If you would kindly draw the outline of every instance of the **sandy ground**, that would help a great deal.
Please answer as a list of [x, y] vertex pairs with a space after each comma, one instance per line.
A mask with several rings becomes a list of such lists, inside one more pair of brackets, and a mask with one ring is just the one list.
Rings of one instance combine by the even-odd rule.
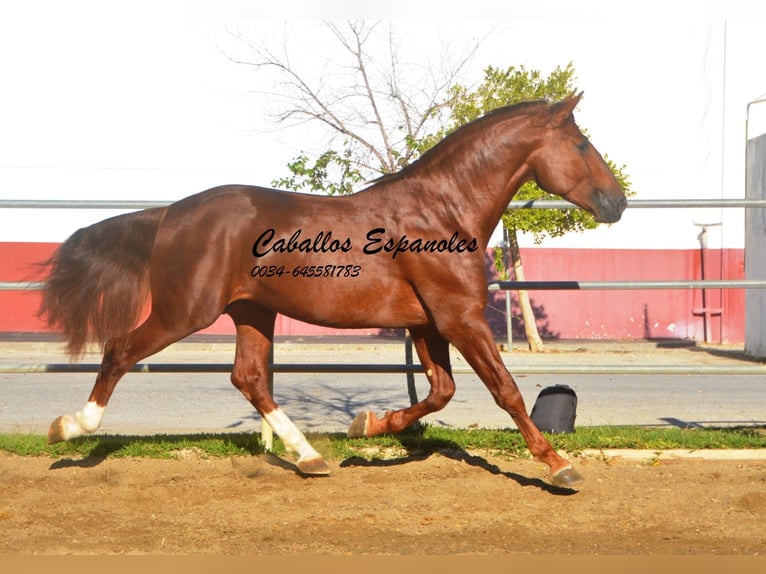
[[[766, 554], [766, 456], [731, 456], [688, 459], [666, 453], [661, 456], [593, 455], [574, 461], [587, 480], [575, 493], [548, 486], [545, 467], [525, 459], [503, 460], [487, 453], [452, 450], [425, 455], [393, 451], [384, 463], [355, 459], [331, 461], [334, 474], [325, 478], [300, 477], [288, 460], [268, 456], [226, 459], [205, 458], [192, 451], [180, 451], [174, 460], [126, 459], [57, 459], [0, 455], [0, 557], [42, 555], [141, 555], [278, 556], [450, 555], [455, 556], [567, 555], [694, 556]], [[632, 364], [637, 362], [727, 365], [741, 360], [738, 354], [704, 348], [660, 349], [653, 345], [619, 347], [559, 348], [543, 357], [520, 353], [512, 357], [523, 364], [539, 361]], [[220, 360], [217, 347], [183, 345], [169, 358], [180, 362]], [[25, 343], [13, 357], [14, 361], [52, 360], [48, 346], [32, 349]], [[399, 349], [384, 345], [365, 353], [365, 361], [400, 362]], [[318, 360], [303, 345], [284, 344], [278, 360]], [[699, 391], [680, 380], [673, 386], [683, 404], [698, 404]], [[716, 403], [715, 420], [743, 421], [740, 413], [722, 410], [729, 404]], [[625, 385], [609, 384], [632, 409], [643, 401], [627, 399]], [[582, 413], [594, 402], [582, 390]], [[652, 400], [653, 404], [668, 404], [671, 399]]]
[[588, 481], [576, 492], [549, 487], [543, 466], [526, 459], [503, 460], [482, 452], [446, 451], [424, 455], [393, 452], [391, 460], [370, 462], [362, 458], [331, 462], [333, 475], [321, 478], [299, 477], [288, 460], [267, 455], [251, 458], [203, 458], [197, 452], [181, 451], [174, 460], [126, 459], [57, 459], [0, 455], [0, 555], [129, 554], [324, 555], [565, 554], [673, 555], [708, 554], [749, 555], [766, 553], [766, 460], [590, 457], [575, 460]]

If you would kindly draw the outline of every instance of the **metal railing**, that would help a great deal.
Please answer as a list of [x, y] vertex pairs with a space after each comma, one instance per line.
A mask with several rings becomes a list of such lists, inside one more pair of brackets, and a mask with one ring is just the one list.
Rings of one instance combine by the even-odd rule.
[[[38, 209], [84, 209], [134, 210], [168, 206], [175, 201], [125, 200], [78, 200], [0, 199], [0, 209], [9, 208]], [[743, 208], [766, 207], [766, 200], [750, 199], [674, 199], [647, 200], [631, 199], [629, 203], [629, 209], [652, 208], [711, 208], [715, 207], [728, 208]], [[508, 209], [576, 209], [578, 208], [566, 200], [514, 200], [509, 203]]]
[[[487, 284], [490, 292], [517, 290], [606, 290], [724, 288], [731, 289], [766, 289], [766, 280], [671, 280], [659, 281], [492, 281]], [[522, 374], [543, 373], [582, 374], [766, 374], [766, 365], [720, 365], [518, 365], [513, 371]], [[296, 364], [269, 364], [272, 373], [413, 373], [421, 371], [421, 366], [409, 360], [406, 364], [326, 364], [318, 363]], [[99, 209], [132, 210], [166, 206], [172, 202], [158, 201], [130, 201], [24, 200], [0, 200], [0, 208]], [[746, 208], [766, 207], [766, 200], [736, 199], [703, 199], [699, 200], [631, 200], [629, 209], [642, 208], [718, 207], [727, 208], [742, 207]], [[98, 372], [99, 364], [66, 363], [38, 364], [0, 364], [0, 373], [55, 373]], [[230, 372], [231, 364], [196, 363], [192, 364], [138, 364], [131, 371], [142, 373], [197, 372]], [[575, 207], [567, 201], [510, 201], [509, 209], [570, 209]], [[43, 282], [18, 282], [0, 281], [0, 291], [37, 290], [43, 286]], [[454, 374], [471, 374], [471, 369], [453, 369]], [[411, 358], [411, 348], [406, 356]]]
[[[588, 364], [564, 364], [514, 365], [512, 369], [515, 375], [544, 374], [596, 375], [621, 374], [686, 375], [694, 374], [715, 375], [766, 375], [766, 364], [755, 363], [747, 364], [732, 364], [726, 365], [662, 365], [650, 364], [610, 365]], [[423, 372], [422, 365], [412, 362], [398, 364], [347, 363], [343, 364], [323, 363], [269, 363], [270, 371], [274, 373], [289, 374], [329, 373], [342, 374], [414, 374]], [[166, 374], [171, 373], [231, 373], [232, 363], [185, 363], [181, 364], [167, 363], [141, 363], [136, 365], [128, 372], [137, 373]], [[99, 363], [65, 363], [31, 364], [16, 363], [18, 364], [0, 364], [0, 372], [21, 374], [38, 373], [57, 373], [61, 374], [84, 373], [97, 373], [100, 367]], [[452, 375], [470, 375], [475, 372], [470, 367], [452, 367]]]

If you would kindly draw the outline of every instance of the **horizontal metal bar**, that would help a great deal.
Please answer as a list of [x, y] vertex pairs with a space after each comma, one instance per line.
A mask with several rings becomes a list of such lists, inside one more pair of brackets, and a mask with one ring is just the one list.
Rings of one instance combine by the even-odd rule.
[[[743, 374], [766, 375], [766, 364], [728, 365], [658, 365], [654, 364], [640, 365], [569, 365], [565, 364], [555, 365], [548, 364], [528, 365], [505, 365], [513, 374]], [[349, 364], [345, 365], [331, 364], [317, 364], [287, 363], [285, 364], [271, 364], [272, 373], [312, 373], [316, 372], [329, 373], [417, 373], [424, 371], [421, 364], [408, 364]], [[452, 367], [452, 374], [469, 375], [476, 373], [470, 367]]]
[[488, 291], [519, 290], [635, 290], [658, 289], [695, 289], [699, 288], [710, 289], [722, 288], [761, 289], [766, 288], [766, 280], [748, 279], [744, 280], [703, 280], [629, 281], [493, 281], [488, 283]]
[[[273, 373], [395, 373], [420, 372], [422, 368], [418, 365], [392, 364], [298, 364], [270, 364]], [[146, 363], [135, 365], [130, 372], [141, 373], [229, 373], [232, 369], [232, 363], [187, 363], [181, 364]], [[0, 372], [13, 373], [93, 373], [98, 372], [100, 365], [96, 363], [52, 363], [48, 364], [0, 364]]]
[[[628, 200], [628, 208], [731, 208], [742, 207], [749, 208], [766, 207], [766, 199], [692, 199]], [[514, 200], [509, 203], [508, 209], [571, 209], [576, 207], [568, 201], [562, 200]]]
[[[685, 375], [701, 374], [716, 375], [766, 375], [766, 365], [761, 364], [713, 365], [658, 365], [654, 364], [610, 365], [569, 365], [565, 364], [549, 365], [514, 365], [509, 367], [513, 374], [662, 374]], [[319, 364], [287, 363], [270, 365], [273, 373], [338, 373], [342, 374], [357, 373], [422, 373], [422, 366], [418, 364]], [[93, 363], [52, 363], [50, 364], [0, 364], [0, 373], [97, 373], [101, 365]], [[138, 364], [130, 371], [137, 373], [229, 373], [233, 365], [226, 363], [191, 363], [189, 364]], [[473, 375], [474, 370], [464, 367], [456, 367], [451, 370], [456, 375]]]
[[44, 282], [18, 282], [0, 281], [0, 291], [14, 291], [37, 290], [41, 290], [44, 286]]
[[0, 200], [0, 208], [46, 209], [101, 209], [124, 210], [137, 210], [171, 205], [172, 201], [125, 200], [17, 200], [9, 199], [7, 200]]
[[[517, 290], [602, 290], [667, 289], [695, 289], [699, 288], [710, 289], [722, 288], [743, 289], [759, 289], [766, 288], [766, 280], [747, 279], [743, 280], [698, 280], [622, 281], [525, 281], [521, 282], [511, 281], [494, 281], [488, 283], [488, 291]], [[14, 282], [0, 281], [0, 291], [41, 290], [45, 282]]]
[[[0, 199], [0, 208], [51, 209], [97, 209], [132, 210], [168, 206], [174, 201], [125, 200], [34, 200]], [[657, 200], [651, 199], [643, 200], [637, 199], [629, 200], [629, 208], [731, 208], [742, 207], [747, 208], [766, 207], [766, 200], [737, 198], [735, 199], [665, 199]], [[514, 200], [509, 203], [508, 209], [574, 209], [578, 208], [566, 200]]]

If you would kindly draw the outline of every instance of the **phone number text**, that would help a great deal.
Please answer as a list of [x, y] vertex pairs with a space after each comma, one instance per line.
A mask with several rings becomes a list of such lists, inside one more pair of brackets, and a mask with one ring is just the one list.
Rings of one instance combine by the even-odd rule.
[[311, 265], [297, 266], [291, 269], [281, 265], [255, 265], [250, 272], [250, 276], [256, 278], [279, 278], [290, 277], [299, 278], [303, 277], [310, 278], [351, 278], [358, 277], [361, 272], [361, 265], [329, 265]]

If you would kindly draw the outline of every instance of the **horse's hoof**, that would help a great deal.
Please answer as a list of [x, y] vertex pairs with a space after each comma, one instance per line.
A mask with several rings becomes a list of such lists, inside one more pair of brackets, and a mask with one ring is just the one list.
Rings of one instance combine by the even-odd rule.
[[572, 487], [583, 483], [585, 479], [582, 475], [571, 466], [568, 466], [551, 475], [551, 481], [554, 486], [561, 487]]
[[356, 416], [352, 422], [348, 430], [347, 435], [350, 438], [362, 438], [367, 436], [367, 431], [369, 412], [363, 412]]
[[64, 415], [55, 419], [51, 424], [48, 431], [47, 440], [48, 445], [66, 441], [68, 433], [66, 429], [76, 421], [69, 415]]
[[330, 475], [331, 470], [323, 458], [319, 457], [303, 460], [299, 460], [296, 465], [298, 469], [302, 474], [316, 476]]

